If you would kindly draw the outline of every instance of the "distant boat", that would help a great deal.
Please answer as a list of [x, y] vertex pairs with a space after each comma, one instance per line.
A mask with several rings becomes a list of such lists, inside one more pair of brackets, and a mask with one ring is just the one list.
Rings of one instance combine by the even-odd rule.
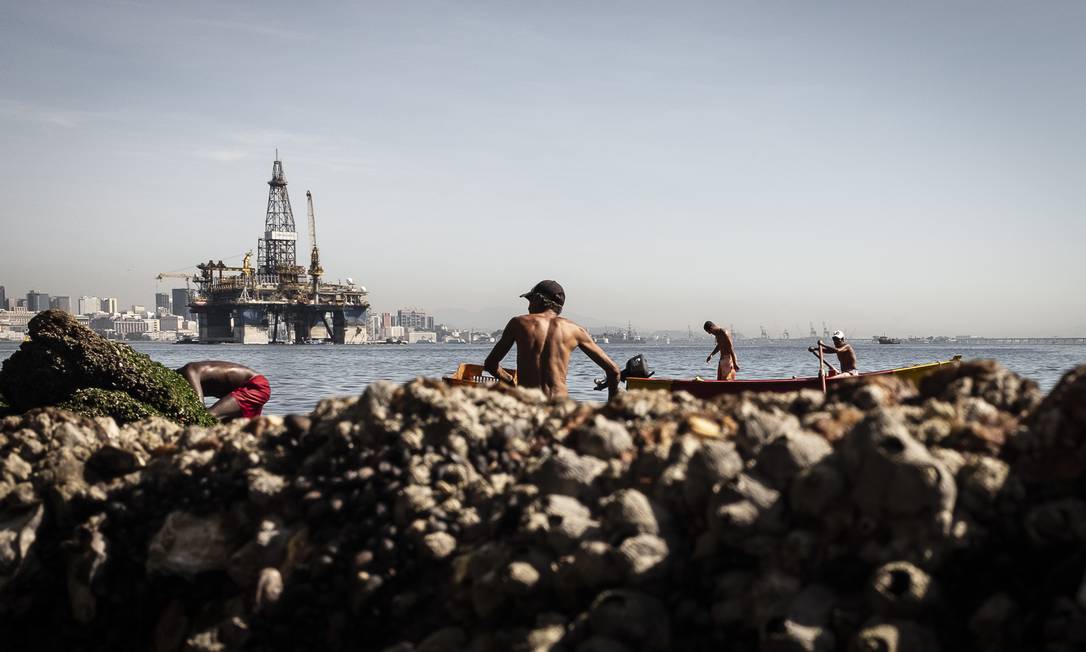
[[889, 337], [884, 335], [877, 338], [877, 342], [880, 344], [900, 344], [902, 340], [895, 338]]

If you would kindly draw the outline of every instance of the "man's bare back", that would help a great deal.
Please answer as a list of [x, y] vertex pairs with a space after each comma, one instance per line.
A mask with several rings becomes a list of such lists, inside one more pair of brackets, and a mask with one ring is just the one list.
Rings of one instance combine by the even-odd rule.
[[190, 383], [202, 401], [206, 395], [221, 399], [208, 409], [214, 415], [220, 418], [232, 418], [238, 416], [250, 416], [258, 415], [263, 404], [267, 402], [270, 394], [266, 379], [256, 371], [238, 363], [223, 361], [201, 361], [188, 363], [176, 371]]
[[237, 363], [222, 361], [202, 361], [188, 363], [177, 371], [186, 378], [201, 398], [205, 396], [220, 397], [225, 396], [257, 375], [256, 371]]
[[[540, 388], [549, 396], [564, 396], [568, 395], [567, 376], [569, 360], [573, 350], [579, 348], [607, 373], [609, 396], [614, 396], [618, 390], [619, 368], [594, 341], [584, 328], [558, 314], [562, 304], [551, 296], [530, 293], [526, 295], [530, 302], [528, 314], [515, 317], [508, 322], [501, 337], [485, 361], [487, 371], [505, 382], [512, 383], [512, 376], [500, 368], [501, 361], [515, 343], [517, 350], [518, 385]], [[560, 299], [564, 303], [564, 291]], [[535, 286], [540, 288], [545, 282]]]

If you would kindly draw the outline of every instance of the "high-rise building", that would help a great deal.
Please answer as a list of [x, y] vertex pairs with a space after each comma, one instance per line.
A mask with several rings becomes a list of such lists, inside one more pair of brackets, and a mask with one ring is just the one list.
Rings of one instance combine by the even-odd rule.
[[157, 316], [172, 315], [171, 298], [169, 294], [160, 292], [155, 294], [155, 312]]
[[185, 288], [176, 288], [171, 291], [172, 297], [172, 302], [173, 314], [183, 317], [187, 320], [192, 319], [192, 313], [188, 306], [189, 302], [189, 291]]
[[6, 291], [4, 286], [0, 285], [0, 310], [7, 310], [7, 302]]
[[408, 330], [433, 330], [434, 321], [432, 317], [427, 315], [424, 311], [413, 308], [403, 308], [397, 311], [396, 320], [396, 325], [403, 327]]
[[77, 303], [78, 313], [82, 315], [89, 315], [94, 314], [102, 310], [101, 301], [97, 296], [83, 296], [79, 298]]
[[72, 313], [71, 297], [62, 295], [53, 297], [50, 301], [50, 308], [63, 311], [68, 313]]
[[118, 302], [117, 298], [110, 298], [109, 297], [101, 299], [101, 310], [108, 314], [117, 314], [118, 310]]
[[33, 312], [44, 311], [50, 309], [50, 298], [48, 294], [32, 290], [27, 294], [26, 303], [27, 310]]
[[160, 331], [172, 331], [183, 330], [185, 321], [182, 317], [174, 315], [169, 315], [158, 319], [159, 327]]

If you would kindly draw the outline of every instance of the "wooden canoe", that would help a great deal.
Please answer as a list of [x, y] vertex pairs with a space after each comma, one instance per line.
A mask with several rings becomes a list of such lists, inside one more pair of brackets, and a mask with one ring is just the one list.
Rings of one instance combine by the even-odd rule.
[[[644, 389], [676, 392], [685, 391], [698, 398], [713, 398], [718, 396], [738, 394], [744, 392], [775, 392], [779, 393], [810, 389], [821, 390], [823, 381], [818, 376], [784, 379], [760, 379], [725, 381], [695, 379], [691, 380], [656, 378], [627, 378], [627, 390]], [[860, 379], [882, 376], [892, 376], [915, 383], [944, 365], [957, 364], [961, 357], [956, 355], [953, 359], [893, 369], [862, 373], [856, 376], [837, 375], [826, 378], [827, 387]]]

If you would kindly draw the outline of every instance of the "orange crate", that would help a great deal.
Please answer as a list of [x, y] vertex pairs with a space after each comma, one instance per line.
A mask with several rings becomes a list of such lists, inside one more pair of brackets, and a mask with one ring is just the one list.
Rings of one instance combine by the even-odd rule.
[[[450, 384], [465, 386], [486, 385], [498, 383], [498, 379], [488, 374], [483, 365], [468, 363], [461, 363], [453, 376], [443, 379]], [[517, 379], [517, 370], [505, 368], [505, 370], [513, 376], [515, 385]]]

